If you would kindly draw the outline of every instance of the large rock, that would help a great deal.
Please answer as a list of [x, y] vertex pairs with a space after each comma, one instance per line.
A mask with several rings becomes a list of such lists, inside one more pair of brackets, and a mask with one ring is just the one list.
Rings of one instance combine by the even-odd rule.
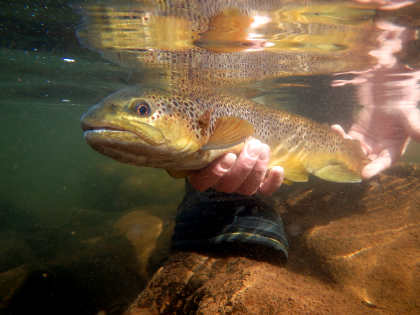
[[[383, 175], [379, 179], [368, 184], [367, 188], [359, 198], [347, 199], [348, 204], [336, 210], [344, 216], [315, 227], [308, 231], [304, 238], [305, 246], [309, 251], [317, 256], [319, 265], [330, 275], [336, 283], [345, 289], [349, 290], [364, 303], [392, 311], [406, 314], [411, 313], [420, 313], [420, 183], [418, 170], [401, 177], [405, 172], [399, 173], [397, 169], [393, 173]], [[311, 201], [313, 206], [322, 209], [322, 205], [315, 201]], [[335, 195], [332, 199], [338, 199], [340, 195]], [[344, 214], [349, 211], [349, 215]]]
[[370, 181], [359, 185], [341, 185], [330, 183], [314, 182], [282, 189], [276, 200], [276, 208], [282, 213], [291, 243], [288, 262], [284, 265], [276, 257], [275, 253], [260, 249], [222, 252], [214, 253], [191, 253], [185, 252], [173, 253], [168, 260], [155, 274], [146, 288], [128, 310], [128, 314], [307, 314], [420, 314], [420, 171], [418, 167], [406, 165], [397, 167]]

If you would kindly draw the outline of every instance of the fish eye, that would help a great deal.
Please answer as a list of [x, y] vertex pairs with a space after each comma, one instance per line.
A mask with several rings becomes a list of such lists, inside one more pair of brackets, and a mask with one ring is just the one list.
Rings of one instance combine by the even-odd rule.
[[146, 117], [150, 115], [151, 114], [151, 110], [150, 106], [147, 102], [143, 100], [141, 100], [133, 102], [132, 107], [136, 114], [137, 114], [142, 117]]

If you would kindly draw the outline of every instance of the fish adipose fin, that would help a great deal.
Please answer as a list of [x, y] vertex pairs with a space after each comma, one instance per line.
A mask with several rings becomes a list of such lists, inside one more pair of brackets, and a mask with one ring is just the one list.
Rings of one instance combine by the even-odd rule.
[[254, 129], [252, 125], [247, 121], [239, 118], [233, 117], [221, 117], [215, 122], [214, 131], [210, 137], [208, 142], [200, 149], [204, 150], [223, 149], [231, 147], [240, 143], [246, 140], [246, 139], [254, 134]]

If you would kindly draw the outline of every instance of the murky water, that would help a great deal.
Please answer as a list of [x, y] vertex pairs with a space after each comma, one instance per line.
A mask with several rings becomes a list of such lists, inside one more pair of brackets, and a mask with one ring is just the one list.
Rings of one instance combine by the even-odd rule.
[[[413, 117], [418, 115], [420, 67], [420, 5], [416, 4], [396, 10], [378, 10], [375, 5], [362, 5], [355, 2], [267, 1], [100, 1], [69, 3], [65, 1], [16, 1], [0, 4], [0, 35], [1, 95], [0, 172], [2, 176], [0, 195], [0, 313], [19, 314], [39, 309], [42, 313], [96, 314], [101, 311], [111, 314], [120, 314], [144, 286], [150, 275], [168, 254], [169, 240], [176, 209], [184, 194], [184, 181], [172, 179], [162, 170], [124, 165], [94, 152], [84, 141], [79, 119], [88, 108], [113, 92], [134, 84], [157, 86], [170, 89], [203, 84], [309, 117], [322, 123], [342, 125], [346, 131], [353, 125], [369, 134], [365, 143], [375, 156], [386, 148], [396, 155], [403, 150], [407, 138], [417, 126]], [[393, 283], [376, 281], [373, 289], [366, 285], [364, 293], [347, 277], [337, 276], [335, 280], [362, 296]], [[420, 145], [411, 141], [401, 161], [417, 164], [420, 160]], [[418, 228], [409, 233], [418, 234], [420, 204], [413, 202], [400, 207], [413, 214], [409, 223]], [[418, 243], [413, 242], [407, 249], [415, 268], [419, 268]], [[409, 295], [420, 288], [401, 277], [400, 285]], [[408, 311], [419, 312], [418, 298], [406, 298], [413, 306]], [[297, 235], [302, 226], [289, 225], [285, 228]], [[360, 247], [349, 251], [371, 246], [360, 241]], [[315, 235], [318, 229], [309, 224]], [[420, 199], [414, 194], [411, 201]], [[280, 191], [275, 198], [283, 198]]]

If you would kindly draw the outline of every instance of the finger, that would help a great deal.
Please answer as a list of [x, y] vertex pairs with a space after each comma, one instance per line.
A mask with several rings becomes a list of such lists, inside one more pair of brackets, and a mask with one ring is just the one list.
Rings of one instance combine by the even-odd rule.
[[362, 178], [368, 179], [374, 176], [388, 168], [397, 161], [401, 154], [401, 146], [395, 146], [381, 151], [377, 158], [363, 168], [362, 173]]
[[402, 8], [406, 6], [411, 5], [415, 3], [415, 0], [408, 0], [404, 1], [399, 1], [397, 2], [395, 1], [388, 4], [384, 5], [379, 8], [381, 10], [394, 10]]
[[331, 129], [336, 132], [345, 139], [352, 140], [358, 140], [360, 144], [361, 148], [365, 155], [372, 151], [371, 147], [368, 145], [363, 135], [353, 130], [350, 130], [347, 134], [340, 125], [336, 124], [331, 126]]
[[402, 148], [400, 156], [404, 155], [410, 142], [411, 142], [411, 138], [409, 137], [407, 137], [402, 146]]
[[283, 182], [284, 178], [284, 170], [283, 168], [279, 166], [275, 166], [269, 170], [268, 176], [267, 176], [264, 181], [260, 186], [260, 190], [259, 188], [260, 193], [268, 196], [272, 194], [280, 187]]
[[352, 139], [352, 137], [348, 135], [340, 125], [336, 124], [335, 124], [331, 126], [331, 129], [336, 132], [345, 139]]
[[217, 190], [223, 192], [230, 193], [234, 192], [240, 187], [251, 172], [255, 165], [262, 148], [262, 144], [259, 140], [255, 139], [250, 139], [245, 145], [242, 151], [234, 164], [228, 173], [220, 179], [220, 181], [213, 187]]
[[[348, 80], [343, 80], [337, 79], [332, 81], [331, 86], [334, 87], [339, 87], [344, 86], [350, 84], [357, 85], [366, 82], [366, 80], [364, 77], [363, 79], [360, 75], [354, 79]], [[359, 71], [352, 72], [354, 71], [351, 71], [346, 74], [362, 74], [363, 72], [364, 71], [357, 72]], [[340, 75], [340, 73], [336, 74], [334, 75]], [[347, 73], [343, 73], [341, 74], [345, 74]]]
[[363, 168], [362, 172], [362, 176], [364, 179], [368, 179], [376, 175], [384, 170], [389, 167], [392, 163], [390, 158], [388, 157], [378, 157], [378, 158], [367, 165]]
[[256, 193], [264, 179], [266, 174], [269, 160], [270, 149], [268, 145], [262, 143], [261, 151], [259, 156], [252, 170], [240, 187], [236, 192], [240, 194], [247, 195], [251, 195]]
[[348, 134], [352, 140], [358, 140], [364, 153], [367, 155], [372, 154], [373, 150], [374, 151], [372, 147], [372, 140], [371, 140], [361, 132], [351, 129]]
[[420, 142], [420, 111], [417, 109], [411, 111], [405, 116], [406, 118], [405, 126], [407, 134], [414, 140], [418, 142]]
[[231, 169], [237, 159], [236, 155], [232, 153], [228, 153], [219, 159], [210, 164], [209, 166], [190, 176], [190, 182], [194, 188], [200, 191], [204, 191], [213, 186]]

